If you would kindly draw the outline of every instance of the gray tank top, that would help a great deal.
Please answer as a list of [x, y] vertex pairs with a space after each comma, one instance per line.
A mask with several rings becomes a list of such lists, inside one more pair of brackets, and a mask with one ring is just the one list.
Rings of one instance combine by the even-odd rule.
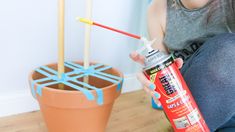
[[[222, 33], [226, 33], [235, 31], [235, 14], [231, 12], [228, 3], [229, 0], [219, 0], [221, 3], [220, 9], [216, 9], [216, 12], [209, 16], [208, 15], [209, 10], [216, 3], [212, 0], [207, 4], [203, 7], [198, 9], [190, 10], [184, 7], [180, 0], [176, 0], [175, 7], [173, 0], [167, 0], [167, 20], [164, 41], [165, 44], [171, 53], [176, 57], [180, 57], [184, 60], [187, 60], [205, 41], [214, 36]], [[210, 16], [209, 24], [206, 22]]]

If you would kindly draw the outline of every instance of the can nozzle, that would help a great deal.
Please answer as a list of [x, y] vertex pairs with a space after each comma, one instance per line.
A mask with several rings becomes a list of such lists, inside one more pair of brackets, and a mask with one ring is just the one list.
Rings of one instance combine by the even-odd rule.
[[144, 45], [145, 46], [141, 48], [136, 51], [136, 52], [140, 54], [141, 53], [145, 50], [147, 49], [148, 52], [150, 52], [154, 50], [152, 47], [152, 46], [156, 40], [157, 39], [152, 39], [154, 40], [150, 41], [144, 37], [141, 37], [142, 42], [143, 40]]

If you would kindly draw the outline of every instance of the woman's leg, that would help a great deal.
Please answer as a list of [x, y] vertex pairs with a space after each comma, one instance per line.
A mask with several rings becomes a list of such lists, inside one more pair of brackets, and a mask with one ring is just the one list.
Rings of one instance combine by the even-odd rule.
[[216, 132], [235, 132], [235, 115], [233, 115], [233, 117], [219, 128]]
[[198, 51], [186, 62], [181, 71], [201, 111], [210, 129], [214, 131], [219, 128], [220, 128], [225, 124], [229, 124], [232, 118], [235, 114], [235, 34], [222, 34], [210, 39], [202, 45]]

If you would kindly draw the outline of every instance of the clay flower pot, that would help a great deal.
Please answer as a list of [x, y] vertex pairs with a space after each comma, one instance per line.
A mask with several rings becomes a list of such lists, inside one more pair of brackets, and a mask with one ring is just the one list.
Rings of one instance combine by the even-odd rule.
[[[122, 81], [123, 75], [117, 69], [111, 68], [108, 69], [107, 66], [102, 65], [99, 69], [98, 64], [92, 64], [94, 67], [84, 72], [89, 76], [89, 86], [82, 85], [83, 81], [83, 77], [80, 76], [84, 73], [80, 66], [71, 65], [67, 63], [65, 76], [68, 76], [63, 79], [58, 81], [55, 74], [57, 64], [52, 64], [45, 66], [39, 68], [32, 72], [29, 79], [30, 80], [31, 88], [32, 93], [39, 103], [41, 112], [43, 116], [49, 132], [104, 132], [114, 103], [115, 99], [117, 99], [121, 92]], [[58, 89], [62, 82], [65, 82], [63, 89]], [[69, 77], [75, 77], [79, 77], [71, 81]], [[102, 75], [107, 75], [103, 78], [98, 78]], [[117, 79], [113, 82], [112, 76]], [[48, 74], [52, 75], [51, 77], [47, 77]], [[57, 80], [60, 84], [52, 82], [56, 82]], [[66, 85], [68, 81], [70, 86]], [[37, 72], [41, 70], [41, 73]], [[97, 73], [93, 73], [96, 71], [97, 69]], [[76, 89], [72, 88], [76, 86]], [[81, 90], [77, 90], [78, 87]], [[81, 91], [82, 88], [85, 91]], [[46, 68], [50, 68], [49, 70]], [[115, 81], [118, 83], [114, 83]], [[79, 81], [76, 83], [74, 82]]]

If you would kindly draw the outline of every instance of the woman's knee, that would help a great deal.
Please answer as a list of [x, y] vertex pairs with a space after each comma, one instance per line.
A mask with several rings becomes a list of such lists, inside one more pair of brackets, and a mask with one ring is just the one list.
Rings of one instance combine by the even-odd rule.
[[[233, 69], [234, 69], [235, 65], [235, 58], [234, 60], [235, 52], [235, 34], [229, 33], [225, 34], [222, 34], [215, 37], [207, 41], [200, 50], [201, 50], [197, 56], [193, 59], [192, 64], [193, 65], [200, 65], [203, 71], [204, 72], [208, 72], [212, 73], [214, 79], [217, 80], [225, 79], [227, 80], [231, 74], [235, 73]], [[235, 79], [233, 76], [231, 79]]]
[[235, 77], [230, 77], [230, 76], [235, 74], [235, 69], [234, 71], [235, 63], [235, 58], [234, 60], [235, 52], [235, 34], [231, 33], [227, 33], [225, 34], [218, 35], [210, 39], [206, 42], [204, 44], [199, 50], [196, 55], [193, 56], [189, 63], [186, 67], [183, 67], [185, 72], [184, 73], [190, 69], [197, 70], [197, 72], [195, 71], [194, 75], [198, 75], [195, 73], [200, 73], [200, 75], [202, 75], [206, 74], [212, 81], [224, 79], [227, 80], [227, 79], [235, 81]]
[[[229, 62], [230, 63], [235, 63], [235, 58], [234, 60], [233, 58], [235, 55], [235, 33], [224, 33], [226, 34], [221, 34], [207, 40], [200, 48], [185, 64], [181, 71], [184, 73], [186, 72], [188, 67], [192, 65], [198, 64], [207, 65], [208, 63], [213, 65], [218, 66], [220, 66], [215, 63], [221, 63], [225, 64]], [[232, 62], [233, 60], [234, 62]]]
[[219, 57], [223, 57], [225, 55], [233, 54], [235, 49], [235, 34], [233, 33], [224, 33], [226, 34], [221, 34], [214, 37], [205, 42], [204, 47], [208, 49], [207, 52], [211, 52], [213, 55], [213, 52], [215, 56]]

